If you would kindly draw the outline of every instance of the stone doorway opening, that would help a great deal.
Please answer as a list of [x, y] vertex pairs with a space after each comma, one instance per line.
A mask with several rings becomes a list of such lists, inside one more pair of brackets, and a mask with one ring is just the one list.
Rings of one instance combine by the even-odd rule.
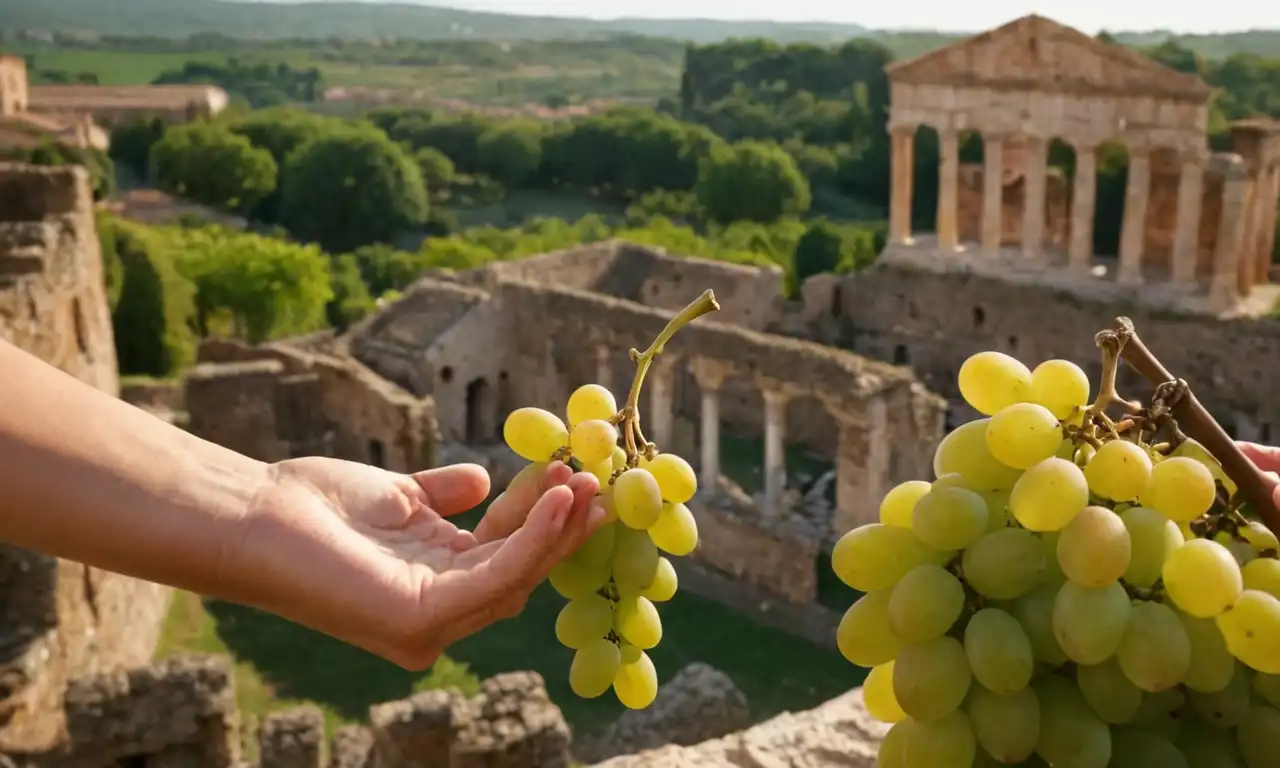
[[486, 378], [479, 377], [466, 384], [466, 414], [465, 437], [467, 443], [480, 443], [492, 440], [497, 430], [495, 393]]

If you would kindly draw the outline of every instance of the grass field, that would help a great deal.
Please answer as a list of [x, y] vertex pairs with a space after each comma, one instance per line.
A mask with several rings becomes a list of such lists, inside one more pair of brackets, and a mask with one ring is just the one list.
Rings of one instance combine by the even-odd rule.
[[[158, 652], [161, 656], [182, 651], [231, 653], [236, 659], [239, 702], [250, 729], [263, 714], [303, 702], [314, 702], [324, 710], [329, 725], [364, 720], [371, 704], [402, 698], [421, 688], [452, 686], [472, 689], [478, 680], [506, 671], [533, 669], [543, 675], [551, 695], [579, 734], [597, 734], [623, 711], [612, 695], [589, 701], [580, 700], [568, 689], [567, 672], [572, 653], [558, 644], [554, 636], [554, 619], [565, 601], [546, 584], [534, 593], [523, 614], [452, 646], [448, 657], [426, 673], [411, 673], [357, 649], [268, 614], [187, 593], [176, 594]], [[783, 711], [805, 709], [858, 685], [865, 674], [834, 651], [756, 623], [715, 603], [686, 592], [661, 607], [665, 637], [651, 654], [664, 681], [690, 662], [704, 661], [726, 672], [745, 693], [757, 721]], [[759, 441], [726, 438], [722, 453], [726, 473], [749, 489], [758, 487]], [[800, 451], [791, 451], [789, 467], [811, 475], [825, 465]], [[460, 517], [459, 524], [470, 528], [478, 519], [479, 511]], [[834, 596], [848, 605], [849, 596]]]

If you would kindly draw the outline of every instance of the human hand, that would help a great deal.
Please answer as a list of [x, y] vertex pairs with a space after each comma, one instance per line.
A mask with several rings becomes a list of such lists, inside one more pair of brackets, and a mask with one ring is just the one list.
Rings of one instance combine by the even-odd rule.
[[553, 463], [541, 478], [514, 485], [492, 502], [474, 533], [458, 528], [446, 518], [477, 506], [487, 497], [490, 485], [487, 473], [477, 465], [458, 465], [406, 475], [347, 461], [319, 457], [288, 460], [272, 466], [271, 481], [255, 498], [223, 560], [221, 580], [243, 602], [268, 610], [363, 648], [410, 670], [429, 667], [448, 645], [522, 609], [531, 591], [545, 579], [554, 565], [578, 548], [603, 521], [605, 512], [593, 502], [599, 483], [590, 473], [574, 474], [565, 464]]
[[[1236, 442], [1243, 454], [1251, 461], [1264, 473], [1270, 473], [1274, 478], [1280, 471], [1280, 448], [1248, 442]], [[1273, 492], [1273, 504], [1280, 510], [1280, 485], [1277, 485]]]

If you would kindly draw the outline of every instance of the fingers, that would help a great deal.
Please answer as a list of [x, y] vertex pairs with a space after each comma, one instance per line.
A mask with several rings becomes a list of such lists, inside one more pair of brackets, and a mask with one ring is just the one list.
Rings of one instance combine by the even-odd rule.
[[1238, 446], [1244, 455], [1248, 458], [1262, 471], [1280, 471], [1280, 448], [1248, 442], [1237, 442]]
[[474, 464], [459, 464], [415, 473], [411, 476], [426, 497], [425, 501], [438, 515], [447, 516], [462, 513], [482, 503], [488, 496], [490, 488], [490, 479], [484, 468]]
[[565, 484], [573, 475], [572, 468], [560, 462], [552, 462], [540, 476], [526, 480], [519, 475], [503, 493], [491, 503], [480, 523], [476, 526], [474, 533], [477, 543], [484, 544], [501, 539], [510, 535], [524, 523], [531, 510], [548, 489]]

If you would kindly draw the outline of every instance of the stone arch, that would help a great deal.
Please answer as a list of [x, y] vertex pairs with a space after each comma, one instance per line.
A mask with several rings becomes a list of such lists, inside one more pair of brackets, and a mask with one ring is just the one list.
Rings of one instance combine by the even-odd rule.
[[469, 443], [487, 442], [499, 434], [501, 426], [497, 424], [497, 398], [493, 388], [485, 377], [481, 376], [468, 382], [465, 389], [465, 440]]

